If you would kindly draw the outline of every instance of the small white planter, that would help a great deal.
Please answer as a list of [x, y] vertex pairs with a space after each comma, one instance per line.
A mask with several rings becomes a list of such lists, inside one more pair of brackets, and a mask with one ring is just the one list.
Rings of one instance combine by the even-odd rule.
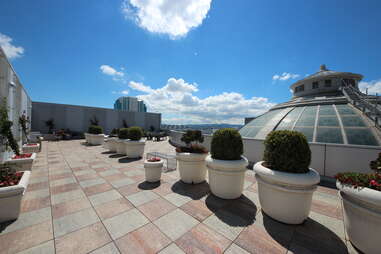
[[145, 173], [145, 178], [147, 182], [156, 182], [160, 181], [163, 164], [163, 160], [161, 160], [157, 162], [150, 162], [147, 160], [146, 159], [144, 163]]
[[33, 146], [25, 144], [22, 147], [23, 154], [24, 153], [38, 153], [40, 150], [40, 146], [37, 142], [36, 144], [31, 145]]
[[145, 145], [145, 140], [135, 141], [134, 141], [128, 140], [130, 141], [126, 141], [125, 144], [126, 149], [125, 151], [128, 158], [139, 158], [143, 157]]
[[91, 134], [87, 133], [87, 142], [91, 145], [102, 145], [104, 141], [105, 135], [103, 134]]
[[206, 177], [206, 164], [205, 159], [208, 154], [206, 153], [202, 154], [198, 153], [176, 153], [177, 167], [179, 171], [181, 181], [191, 184], [197, 184], [205, 181]]
[[234, 199], [238, 198], [242, 195], [244, 184], [245, 173], [247, 169], [248, 161], [245, 157], [241, 156], [241, 160], [221, 160], [213, 159], [210, 154], [206, 159], [206, 164], [208, 169], [209, 179], [209, 185], [212, 193], [216, 196], [225, 199]]
[[116, 153], [122, 155], [126, 155], [126, 145], [127, 139], [117, 139], [116, 142]]
[[116, 137], [115, 137], [108, 138], [108, 142], [107, 140], [108, 146], [108, 150], [112, 152], [117, 152], [117, 139]]
[[31, 171], [32, 169], [33, 161], [34, 161], [36, 157], [36, 153], [32, 153], [31, 157], [27, 158], [14, 159], [10, 158], [5, 162], [10, 165], [10, 166], [18, 171]]
[[340, 190], [339, 194], [342, 200], [344, 215], [344, 223], [346, 232], [350, 240], [354, 246], [363, 252], [371, 254], [380, 253], [381, 221], [381, 192], [368, 188], [358, 188], [356, 189], [348, 185], [344, 185], [337, 181], [335, 186]]
[[312, 169], [307, 173], [290, 173], [273, 170], [263, 166], [263, 160], [254, 165], [254, 169], [258, 185], [258, 194], [262, 210], [269, 216], [278, 221], [289, 224], [301, 224], [309, 216], [311, 205], [313, 192], [315, 191], [320, 180], [320, 176], [316, 171]]
[[3, 222], [16, 219], [19, 217], [22, 198], [24, 194], [28, 184], [31, 171], [25, 171], [20, 181], [17, 185], [13, 186], [5, 187], [0, 188], [0, 223]]

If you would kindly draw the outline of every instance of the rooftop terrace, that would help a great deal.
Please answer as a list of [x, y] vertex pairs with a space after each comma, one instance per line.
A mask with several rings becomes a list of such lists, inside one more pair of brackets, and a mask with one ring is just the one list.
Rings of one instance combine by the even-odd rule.
[[[208, 184], [189, 185], [181, 183], [177, 171], [163, 173], [161, 184], [149, 184], [144, 181], [143, 160], [130, 160], [107, 152], [100, 146], [85, 146], [83, 139], [73, 141], [43, 142], [42, 149], [33, 165], [32, 174], [27, 191], [22, 202], [22, 212], [18, 220], [0, 226], [0, 253], [157, 253], [357, 253], [345, 237], [341, 206], [335, 189], [319, 186], [313, 197], [312, 210], [308, 220], [301, 225], [295, 226], [286, 225], [273, 220], [262, 213], [258, 199], [256, 181], [252, 170], [247, 170], [244, 195], [236, 200], [224, 200], [217, 198], [210, 193]], [[146, 152], [155, 151], [163, 153], [174, 154], [174, 149], [166, 141], [160, 142], [146, 141]]]

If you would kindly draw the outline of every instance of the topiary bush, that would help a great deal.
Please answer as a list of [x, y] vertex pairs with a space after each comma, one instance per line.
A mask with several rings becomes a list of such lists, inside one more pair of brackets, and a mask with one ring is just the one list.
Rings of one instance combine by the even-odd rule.
[[306, 137], [301, 133], [296, 131], [282, 130], [277, 131], [273, 131], [269, 133], [264, 142], [265, 146], [264, 156], [265, 166], [274, 170], [276, 170], [291, 173], [306, 173], [309, 171], [309, 167], [311, 160], [311, 153]]
[[211, 155], [213, 159], [226, 160], [240, 160], [243, 153], [243, 144], [241, 136], [236, 129], [228, 128], [223, 128], [225, 129], [220, 129], [216, 131], [213, 135], [211, 146]]
[[176, 151], [180, 153], [206, 153], [208, 152], [206, 148], [199, 144], [199, 143], [203, 143], [204, 139], [204, 138], [201, 131], [199, 130], [187, 130], [182, 136], [181, 141], [185, 143], [187, 145], [176, 148]]
[[130, 127], [128, 130], [128, 138], [133, 141], [139, 141], [143, 135], [143, 132], [141, 128], [139, 127]]
[[88, 129], [88, 133], [93, 134], [102, 134], [103, 132], [103, 128], [100, 126], [94, 125], [90, 125]]
[[129, 138], [128, 133], [129, 133], [129, 129], [127, 128], [121, 128], [120, 130], [119, 128], [118, 137], [120, 139], [127, 139]]

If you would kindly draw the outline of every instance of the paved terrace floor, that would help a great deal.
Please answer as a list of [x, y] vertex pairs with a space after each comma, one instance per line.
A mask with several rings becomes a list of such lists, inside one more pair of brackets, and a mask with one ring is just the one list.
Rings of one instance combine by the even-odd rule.
[[[315, 192], [310, 217], [304, 224], [296, 226], [285, 225], [273, 220], [262, 213], [258, 199], [255, 177], [251, 171], [247, 171], [244, 195], [238, 200], [222, 200], [211, 195], [208, 184], [189, 185], [181, 183], [177, 171], [163, 173], [161, 184], [148, 184], [144, 182], [143, 160], [131, 160], [108, 153], [101, 146], [85, 146], [82, 139], [74, 141], [43, 142], [42, 150], [38, 155], [33, 167], [31, 179], [22, 203], [22, 212], [18, 220], [2, 225], [0, 229], [0, 253], [127, 253], [313, 253], [351, 253], [356, 252], [345, 237], [341, 208], [336, 190], [322, 187]], [[174, 153], [174, 149], [165, 141], [155, 142], [146, 143], [146, 151], [159, 151], [165, 153]]]

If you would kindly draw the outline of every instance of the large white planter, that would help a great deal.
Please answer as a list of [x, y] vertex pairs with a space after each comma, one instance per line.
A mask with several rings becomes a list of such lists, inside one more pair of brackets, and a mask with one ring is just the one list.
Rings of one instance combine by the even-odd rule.
[[29, 146], [26, 144], [23, 145], [22, 148], [23, 153], [38, 153], [40, 150], [40, 145], [37, 143], [32, 146], [30, 144]]
[[145, 145], [145, 140], [136, 141], [132, 141], [130, 140], [125, 142], [126, 151], [125, 151], [128, 158], [139, 158], [143, 157]]
[[32, 153], [31, 157], [27, 158], [14, 159], [10, 158], [5, 162], [10, 165], [10, 166], [18, 171], [31, 171], [32, 169], [33, 161], [34, 161], [36, 157], [36, 153]]
[[17, 219], [20, 213], [20, 210], [22, 198], [26, 190], [29, 180], [30, 175], [31, 171], [25, 171], [20, 181], [17, 185], [13, 186], [5, 187], [0, 188], [0, 223], [11, 220]]
[[127, 139], [117, 139], [116, 142], [116, 152], [117, 154], [126, 155], [126, 145]]
[[313, 193], [316, 189], [317, 185], [320, 181], [320, 176], [313, 168], [307, 173], [290, 173], [273, 170], [263, 166], [263, 160], [254, 165], [254, 169], [258, 185], [258, 194], [262, 210], [268, 215], [274, 219], [287, 224], [301, 224], [308, 216], [310, 211]]
[[84, 133], [85, 138], [86, 142], [86, 143], [90, 143], [90, 139], [88, 133]]
[[91, 134], [87, 133], [87, 142], [91, 145], [102, 145], [104, 141], [105, 135], [103, 134]]
[[112, 152], [117, 152], [117, 139], [116, 137], [115, 137], [108, 138], [108, 142], [107, 140], [108, 146], [108, 150]]
[[344, 185], [337, 181], [336, 186], [340, 190], [339, 194], [342, 200], [344, 215], [344, 223], [346, 232], [353, 245], [364, 253], [371, 254], [380, 253], [381, 225], [381, 192], [368, 188], [358, 188], [356, 189], [348, 185]]
[[245, 173], [247, 169], [248, 161], [245, 157], [241, 156], [241, 160], [221, 160], [213, 159], [210, 154], [206, 159], [206, 164], [208, 169], [209, 179], [209, 185], [212, 193], [216, 196], [225, 199], [235, 199], [240, 197], [243, 191], [244, 183]]
[[177, 169], [179, 170], [180, 178], [183, 182], [191, 184], [197, 184], [205, 181], [206, 177], [206, 171], [207, 173], [205, 159], [208, 154], [206, 153], [202, 154], [198, 153], [176, 153]]
[[163, 164], [163, 160], [161, 160], [157, 162], [149, 162], [147, 159], [144, 163], [145, 173], [145, 178], [147, 182], [156, 182], [160, 181]]

